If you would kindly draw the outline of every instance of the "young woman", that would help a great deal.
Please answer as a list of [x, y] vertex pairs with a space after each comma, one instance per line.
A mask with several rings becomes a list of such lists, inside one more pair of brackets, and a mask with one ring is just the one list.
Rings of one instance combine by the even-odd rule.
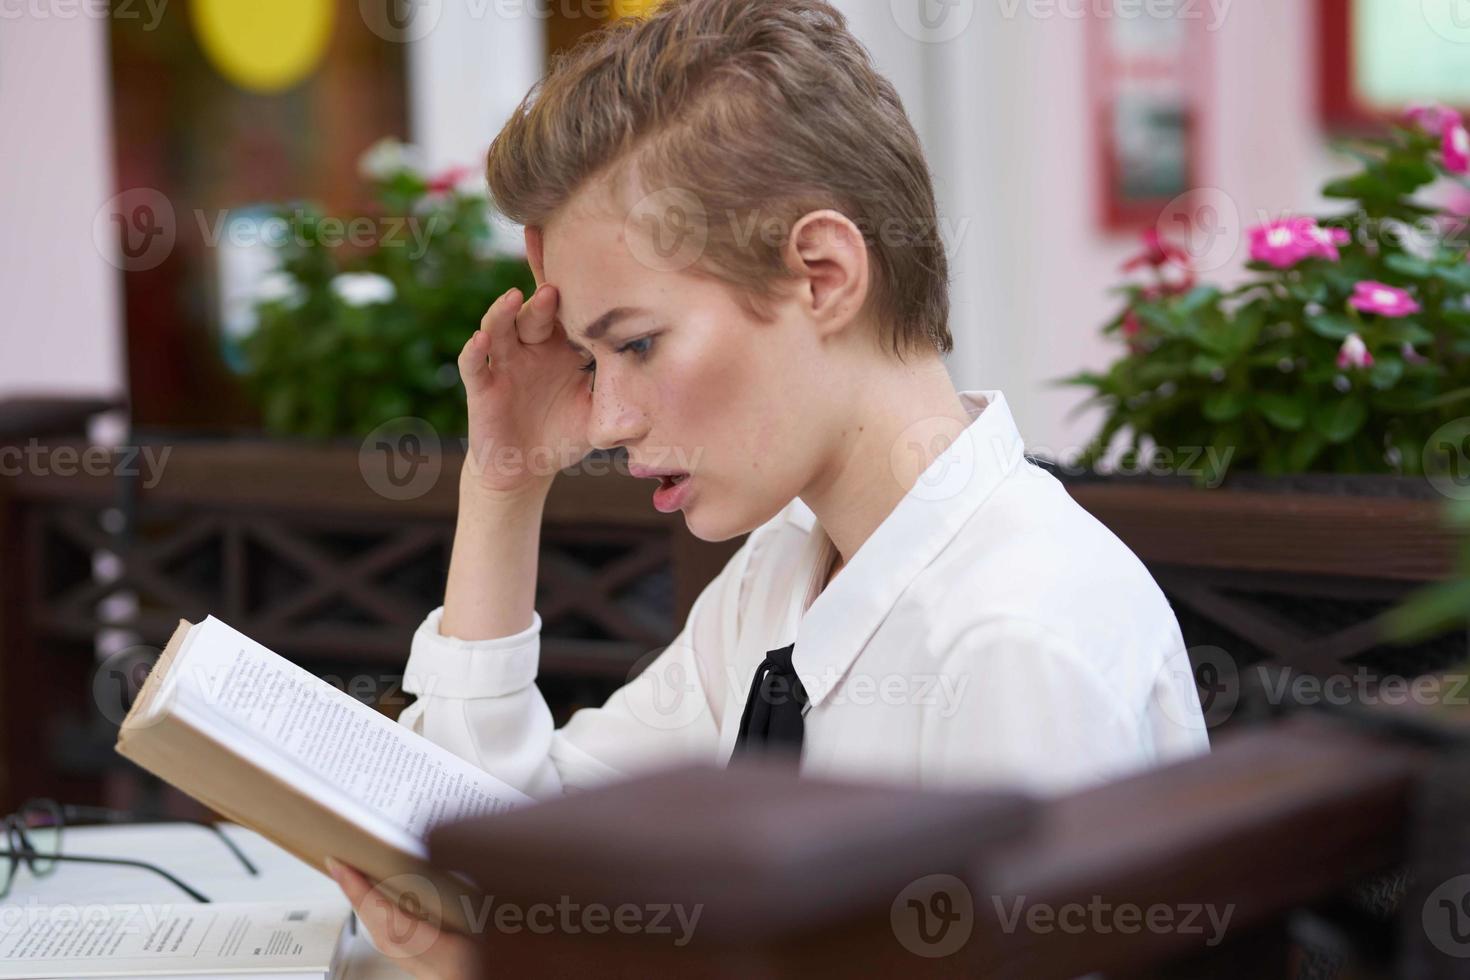
[[[492, 144], [487, 175], [497, 207], [522, 224], [538, 288], [530, 298], [508, 293], [491, 307], [458, 361], [468, 393], [470, 449], [445, 600], [415, 633], [404, 687], [419, 696], [401, 721], [540, 799], [668, 764], [770, 755], [813, 774], [941, 787], [1003, 784], [1056, 793], [1208, 749], [1179, 628], [1167, 601], [1137, 558], [1023, 453], [1023, 443], [1000, 391], [955, 391], [942, 359], [950, 349], [946, 258], [923, 151], [896, 94], [826, 0], [669, 0], [648, 20], [617, 25], [554, 66]], [[660, 480], [652, 501], [708, 541], [750, 536], [698, 599], [678, 637], [609, 701], [555, 729], [535, 683], [540, 623], [534, 604], [539, 525], [554, 473], [592, 449], [624, 448], [632, 474]], [[394, 949], [395, 911], [350, 869], [341, 879], [382, 948]], [[454, 975], [467, 941], [447, 934], [404, 963], [423, 976]]]

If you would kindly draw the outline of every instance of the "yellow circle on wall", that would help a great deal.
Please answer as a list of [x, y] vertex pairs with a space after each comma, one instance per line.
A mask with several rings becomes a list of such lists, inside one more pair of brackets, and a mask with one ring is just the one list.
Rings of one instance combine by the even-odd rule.
[[290, 88], [310, 74], [321, 60], [332, 32], [334, 17], [333, 0], [191, 0], [192, 23], [204, 51], [217, 70], [235, 85], [253, 92], [272, 93]]
[[652, 13], [662, 0], [614, 0], [614, 18], [632, 17], [636, 18], [646, 16]]

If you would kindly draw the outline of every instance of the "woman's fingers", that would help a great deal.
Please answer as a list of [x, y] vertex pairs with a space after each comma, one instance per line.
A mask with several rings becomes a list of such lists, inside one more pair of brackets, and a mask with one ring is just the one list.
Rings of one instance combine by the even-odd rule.
[[496, 351], [506, 352], [508, 344], [514, 340], [516, 317], [523, 305], [522, 295], [518, 289], [512, 289], [497, 299], [482, 318], [480, 327], [466, 342], [457, 359], [460, 376], [468, 392], [473, 393], [489, 382]]
[[517, 332], [522, 343], [527, 344], [539, 344], [550, 338], [553, 332], [559, 297], [556, 287], [543, 284], [523, 306], [516, 317]]
[[461, 955], [467, 943], [462, 937], [445, 933], [432, 923], [406, 911], [358, 870], [328, 857], [326, 863], [329, 872], [350, 901], [359, 920], [367, 930], [375, 947], [385, 955], [399, 961], [399, 965], [417, 975], [421, 973], [420, 967], [426, 967], [443, 957]]

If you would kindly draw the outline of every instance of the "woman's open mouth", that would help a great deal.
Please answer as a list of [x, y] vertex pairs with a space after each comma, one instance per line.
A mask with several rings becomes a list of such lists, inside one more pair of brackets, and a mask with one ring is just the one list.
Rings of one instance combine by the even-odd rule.
[[659, 476], [660, 484], [653, 494], [653, 502], [656, 509], [664, 513], [671, 513], [680, 509], [687, 501], [691, 476], [687, 473]]

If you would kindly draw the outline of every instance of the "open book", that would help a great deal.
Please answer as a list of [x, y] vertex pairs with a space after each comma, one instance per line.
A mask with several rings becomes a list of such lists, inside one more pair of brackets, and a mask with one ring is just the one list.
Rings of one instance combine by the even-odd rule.
[[116, 751], [229, 819], [253, 829], [321, 871], [330, 855], [382, 881], [384, 892], [431, 920], [467, 932], [476, 892], [466, 880], [430, 868], [425, 859], [427, 831], [439, 823], [496, 813], [530, 801], [529, 797], [281, 657], [211, 615], [196, 626], [182, 619], [120, 728]]
[[245, 980], [334, 980], [344, 972], [349, 935], [345, 901], [326, 903], [309, 901], [273, 903], [214, 903], [14, 906], [0, 920], [0, 980], [132, 980], [144, 977], [167, 977], [176, 980], [212, 980], [229, 977]]

